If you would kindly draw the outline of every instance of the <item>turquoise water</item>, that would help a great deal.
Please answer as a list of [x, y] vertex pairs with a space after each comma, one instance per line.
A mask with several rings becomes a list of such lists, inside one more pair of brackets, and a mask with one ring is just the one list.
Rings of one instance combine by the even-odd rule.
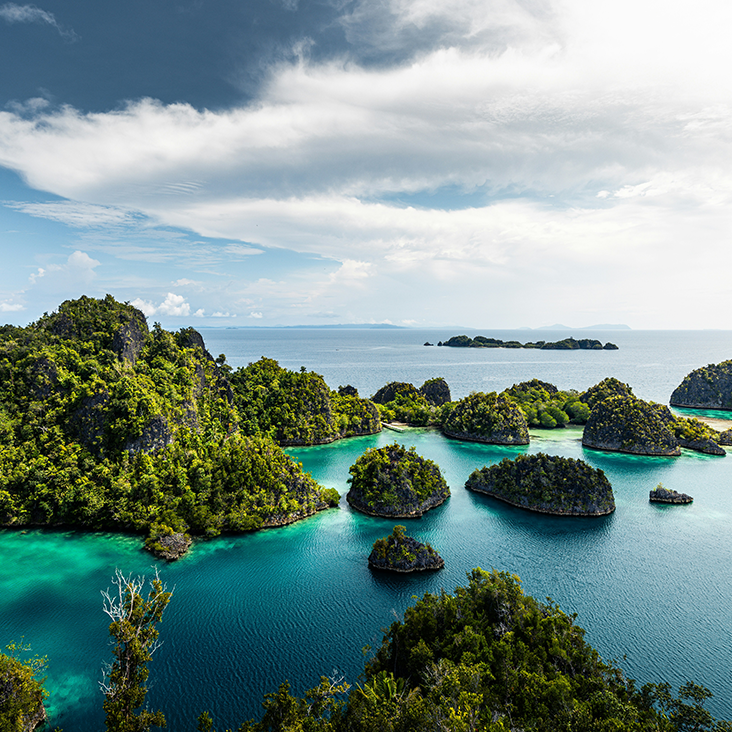
[[[171, 730], [193, 730], [199, 712], [210, 709], [220, 730], [257, 714], [262, 696], [288, 677], [298, 692], [316, 684], [320, 675], [338, 669], [353, 684], [363, 666], [362, 646], [379, 644], [381, 631], [424, 591], [453, 590], [475, 565], [518, 573], [526, 591], [540, 598], [550, 596], [568, 612], [575, 612], [589, 639], [605, 657], [618, 659], [631, 677], [641, 682], [664, 679], [677, 686], [690, 678], [709, 687], [715, 695], [710, 706], [717, 715], [732, 719], [732, 637], [731, 526], [732, 512], [732, 459], [685, 453], [679, 458], [641, 458], [583, 450], [580, 429], [534, 432], [529, 448], [504, 448], [451, 441], [430, 430], [389, 432], [319, 447], [288, 450], [322, 483], [345, 493], [348, 468], [366, 448], [398, 440], [439, 463], [453, 492], [446, 504], [407, 524], [410, 533], [433, 544], [445, 559], [445, 570], [425, 576], [392, 577], [369, 572], [365, 559], [374, 540], [390, 531], [394, 523], [352, 512], [342, 498], [340, 507], [289, 527], [196, 544], [189, 556], [170, 566], [140, 550], [140, 537], [66, 532], [0, 532], [0, 642], [25, 638], [37, 654], [48, 655], [51, 721], [70, 732], [102, 728], [100, 669], [110, 653], [100, 591], [110, 586], [113, 570], [149, 574], [156, 566], [174, 594], [160, 631], [163, 643], [152, 664], [150, 702], [164, 710]], [[615, 490], [617, 511], [600, 519], [567, 519], [531, 514], [465, 491], [462, 485], [473, 468], [524, 452], [541, 451], [584, 459], [606, 471]], [[677, 364], [692, 359], [686, 336], [671, 350], [667, 334], [656, 342], [655, 362], [648, 336], [636, 353], [638, 363], [621, 376], [639, 395], [660, 400]], [[528, 350], [492, 371], [484, 364], [472, 372], [455, 361], [453, 373], [473, 373], [473, 388], [480, 388], [478, 373], [514, 382], [533, 376], [549, 380], [559, 367], [551, 357], [545, 372]], [[455, 359], [497, 358], [494, 352], [462, 353], [456, 349], [401, 348], [388, 331], [385, 350], [393, 349], [404, 367], [423, 352], [456, 354]], [[729, 334], [699, 336], [700, 359], [684, 371], [732, 354]], [[648, 504], [648, 492], [659, 482], [695, 496], [693, 505], [672, 507]], [[594, 382], [607, 363], [578, 357], [622, 354], [618, 352], [568, 354], [580, 385]], [[383, 351], [376, 358], [360, 352], [359, 373], [377, 382]], [[265, 348], [249, 331], [221, 331], [239, 335], [241, 351]], [[287, 359], [316, 360], [298, 336]], [[329, 383], [355, 383], [365, 393], [375, 390], [354, 378]], [[430, 362], [412, 380], [420, 384], [435, 364]], [[371, 348], [360, 333], [351, 348]], [[208, 347], [217, 354], [216, 342], [206, 333]], [[620, 343], [620, 333], [600, 337]]]

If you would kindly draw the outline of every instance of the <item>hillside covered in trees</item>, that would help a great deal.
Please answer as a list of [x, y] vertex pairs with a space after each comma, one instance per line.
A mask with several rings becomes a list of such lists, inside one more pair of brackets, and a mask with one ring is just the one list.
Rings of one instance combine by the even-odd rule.
[[[103, 301], [86, 297], [63, 303], [58, 310], [25, 327], [0, 327], [0, 525], [73, 526], [147, 532], [151, 541], [178, 531], [214, 536], [223, 531], [242, 531], [285, 524], [338, 502], [336, 491], [323, 489], [280, 449], [269, 432], [284, 440], [299, 430], [309, 436], [321, 434], [306, 422], [316, 410], [306, 387], [301, 402], [290, 400], [291, 420], [276, 416], [261, 425], [261, 412], [270, 409], [273, 389], [254, 387], [260, 396], [239, 413], [251, 371], [278, 368], [272, 361], [230, 375], [222, 357], [216, 360], [206, 351], [201, 335], [189, 327], [173, 334], [156, 325], [149, 331], [143, 313], [108, 296]], [[343, 410], [330, 410], [329, 434], [346, 434], [360, 425], [366, 411], [351, 398], [338, 398]], [[288, 373], [277, 373], [285, 386], [295, 393], [300, 383]], [[297, 375], [303, 384], [320, 386], [319, 376]]]

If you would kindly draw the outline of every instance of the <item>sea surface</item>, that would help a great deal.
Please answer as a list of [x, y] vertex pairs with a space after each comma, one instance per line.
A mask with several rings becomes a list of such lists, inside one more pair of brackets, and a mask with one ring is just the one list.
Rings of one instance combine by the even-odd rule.
[[[163, 643], [151, 665], [149, 703], [164, 710], [170, 731], [195, 730], [198, 714], [207, 709], [221, 730], [259, 714], [262, 697], [287, 679], [298, 694], [317, 684], [321, 675], [339, 674], [355, 685], [364, 662], [364, 646], [378, 647], [384, 629], [424, 592], [452, 591], [475, 566], [518, 574], [526, 592], [540, 599], [551, 597], [587, 631], [587, 640], [639, 682], [667, 680], [675, 687], [693, 678], [715, 694], [708, 707], [718, 716], [732, 719], [732, 455], [713, 457], [686, 451], [678, 458], [646, 458], [590, 451], [581, 447], [581, 428], [552, 431], [534, 431], [529, 447], [510, 448], [449, 441], [433, 430], [414, 429], [346, 440], [326, 446], [288, 450], [318, 481], [343, 493], [340, 507], [287, 527], [196, 543], [187, 557], [169, 566], [141, 550], [141, 537], [64, 531], [0, 531], [0, 644], [24, 639], [37, 654], [47, 656], [50, 721], [69, 732], [103, 729], [101, 681], [103, 663], [112, 658], [100, 591], [110, 588], [114, 571], [149, 575], [157, 569], [174, 595], [160, 628]], [[350, 382], [366, 397], [391, 380], [420, 383], [433, 376], [445, 376], [456, 399], [474, 391], [499, 390], [534, 377], [580, 391], [612, 374], [630, 385], [639, 397], [665, 403], [685, 374], [700, 366], [732, 358], [732, 332], [580, 331], [572, 335], [616, 342], [619, 351], [474, 350], [422, 346], [457, 335], [457, 331], [380, 330], [212, 329], [202, 331], [210, 352], [225, 353], [234, 369], [267, 355], [291, 370], [303, 366], [321, 373], [332, 388]], [[365, 560], [375, 539], [389, 534], [395, 522], [356, 514], [345, 503], [349, 467], [364, 450], [398, 440], [439, 463], [452, 490], [452, 498], [420, 519], [406, 522], [409, 534], [431, 543], [445, 559], [446, 568], [436, 574], [394, 577], [369, 571]], [[604, 518], [560, 518], [528, 513], [465, 491], [464, 482], [473, 469], [522, 453], [539, 451], [583, 459], [606, 472], [614, 488], [617, 511]], [[659, 483], [695, 496], [689, 506], [661, 506], [648, 503], [648, 492]], [[481, 331], [484, 335], [523, 341], [566, 337], [565, 332]], [[732, 412], [709, 415], [732, 420]]]

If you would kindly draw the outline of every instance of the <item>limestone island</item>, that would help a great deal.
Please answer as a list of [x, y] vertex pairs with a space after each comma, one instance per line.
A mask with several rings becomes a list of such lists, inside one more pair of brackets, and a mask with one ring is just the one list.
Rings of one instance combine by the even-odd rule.
[[604, 399], [599, 399], [595, 402], [584, 429], [582, 445], [595, 449], [641, 455], [672, 457], [680, 455], [682, 447], [709, 454], [723, 456], [727, 454], [717, 441], [719, 433], [695, 418], [675, 417], [666, 406], [641, 400], [631, 395], [615, 394]]
[[437, 346], [472, 348], [503, 348], [526, 349], [563, 350], [618, 350], [618, 346], [610, 341], [604, 345], [599, 340], [591, 339], [576, 339], [570, 337], [554, 342], [539, 341], [522, 343], [514, 340], [505, 341], [480, 335], [472, 338], [466, 335], [451, 336], [447, 341], [439, 341]]
[[405, 526], [397, 525], [389, 537], [378, 539], [374, 544], [368, 560], [369, 566], [373, 569], [385, 570], [400, 573], [410, 573], [420, 571], [438, 570], [444, 567], [444, 561], [429, 543], [424, 544], [407, 535]]
[[505, 395], [498, 395], [494, 392], [486, 393], [479, 392], [471, 394], [456, 403], [443, 425], [443, 432], [446, 436], [462, 440], [505, 445], [522, 445], [529, 444], [528, 424], [525, 415], [517, 404]]
[[189, 546], [185, 534], [209, 538], [224, 532], [241, 532], [290, 523], [339, 503], [337, 491], [319, 485], [280, 448], [285, 444], [314, 444], [381, 430], [378, 410], [370, 401], [328, 390], [322, 376], [306, 371], [290, 372], [269, 358], [233, 371], [223, 354], [215, 358], [207, 351], [201, 334], [189, 327], [173, 333], [156, 324], [150, 329], [142, 311], [108, 296], [102, 299], [83, 297], [63, 302], [58, 309], [26, 327], [0, 325], [0, 526], [18, 528], [33, 526], [133, 532], [149, 536], [148, 548], [172, 561]]
[[691, 408], [732, 410], [732, 360], [728, 360], [715, 365], [711, 364], [693, 371], [684, 378], [682, 382], [673, 392], [670, 399], [670, 405]]
[[419, 388], [408, 382], [391, 382], [382, 387], [371, 397], [371, 402], [377, 406], [382, 423], [402, 423], [413, 426], [435, 426], [441, 423], [442, 415], [445, 409], [449, 409], [451, 402], [450, 388], [444, 378], [438, 377], [426, 380]]
[[351, 476], [348, 481], [351, 487], [347, 495], [347, 501], [354, 509], [373, 516], [397, 518], [420, 518], [424, 512], [441, 504], [449, 497], [450, 491], [436, 463], [417, 454], [414, 446], [408, 449], [396, 443], [380, 448], [370, 448], [349, 469]]
[[564, 516], [599, 516], [609, 514], [615, 510], [614, 496], [610, 483], [602, 470], [593, 468], [584, 461], [539, 453], [532, 455], [520, 455], [514, 459], [504, 458], [500, 463], [474, 470], [465, 485], [466, 489], [488, 495], [517, 507], [541, 513]]
[[649, 501], [653, 502], [675, 504], [687, 504], [693, 502], [693, 498], [687, 494], [678, 492], [664, 487], [660, 482], [657, 487], [649, 493]]

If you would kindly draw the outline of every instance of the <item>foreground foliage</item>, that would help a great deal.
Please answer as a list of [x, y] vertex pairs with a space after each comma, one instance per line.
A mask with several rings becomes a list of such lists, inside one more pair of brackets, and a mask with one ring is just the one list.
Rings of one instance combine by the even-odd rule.
[[44, 701], [47, 696], [40, 675], [46, 667], [46, 659], [37, 657], [24, 660], [23, 655], [31, 649], [21, 642], [8, 644], [7, 653], [0, 653], [0, 729], [4, 732], [20, 732], [33, 729], [45, 719]]
[[[712, 693], [689, 681], [674, 696], [668, 683], [648, 684], [639, 689], [618, 667], [603, 660], [584, 638], [584, 630], [575, 624], [575, 616], [566, 615], [550, 599], [544, 604], [523, 593], [518, 577], [494, 570], [489, 573], [478, 568], [469, 573], [469, 585], [436, 595], [427, 593], [387, 630], [382, 645], [365, 668], [363, 683], [351, 692], [346, 702], [335, 698], [347, 690], [345, 683], [325, 679], [302, 699], [292, 696], [287, 683], [265, 698], [263, 719], [242, 724], [238, 732], [423, 732], [431, 730], [442, 732], [507, 732], [515, 730], [545, 732], [730, 732], [732, 724], [718, 721], [703, 706]], [[206, 713], [199, 718], [199, 730], [213, 730], [212, 718]]]

